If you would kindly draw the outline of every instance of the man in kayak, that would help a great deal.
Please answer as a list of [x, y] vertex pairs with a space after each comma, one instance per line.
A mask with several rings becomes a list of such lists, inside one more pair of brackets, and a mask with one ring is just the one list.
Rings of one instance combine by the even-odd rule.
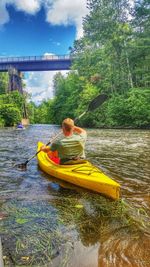
[[63, 136], [53, 142], [50, 146], [51, 147], [45, 146], [41, 146], [41, 151], [48, 153], [49, 151], [58, 152], [58, 156], [60, 159], [60, 164], [64, 164], [75, 163], [85, 159], [85, 153], [84, 151], [87, 134], [85, 130], [81, 128], [74, 125], [74, 121], [72, 119], [68, 118], [63, 120], [62, 125]]

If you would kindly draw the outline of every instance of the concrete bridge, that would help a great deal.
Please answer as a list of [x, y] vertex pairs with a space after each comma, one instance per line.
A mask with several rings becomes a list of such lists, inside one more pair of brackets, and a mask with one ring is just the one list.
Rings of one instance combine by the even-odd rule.
[[30, 71], [52, 71], [69, 70], [71, 66], [71, 59], [69, 55], [48, 55], [44, 56], [35, 56], [15, 57], [6, 57], [0, 58], [0, 72], [7, 72], [11, 69], [13, 68], [20, 72], [23, 71], [23, 72]]

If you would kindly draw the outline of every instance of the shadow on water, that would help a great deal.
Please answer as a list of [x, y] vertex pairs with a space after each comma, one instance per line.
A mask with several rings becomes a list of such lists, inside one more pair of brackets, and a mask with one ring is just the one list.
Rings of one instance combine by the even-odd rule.
[[2, 147], [1, 152], [1, 205], [2, 211], [0, 215], [1, 221], [1, 234], [5, 266], [23, 266], [82, 267], [129, 266], [146, 267], [150, 266], [149, 246], [150, 240], [149, 206], [150, 202], [149, 183], [150, 168], [148, 164], [149, 148], [148, 150], [150, 133], [148, 131], [106, 130], [88, 130], [87, 156], [92, 162], [98, 166], [100, 165], [108, 175], [121, 184], [122, 190], [122, 196], [120, 200], [115, 202], [100, 195], [64, 182], [44, 174], [38, 167], [35, 159], [28, 166], [27, 171], [21, 172], [11, 167], [13, 163], [23, 161], [35, 153], [36, 143], [42, 135], [42, 141], [46, 143], [49, 139], [58, 129], [58, 127], [45, 125], [46, 126], [40, 126], [30, 126], [25, 131], [17, 132], [13, 129], [3, 129], [0, 139]]

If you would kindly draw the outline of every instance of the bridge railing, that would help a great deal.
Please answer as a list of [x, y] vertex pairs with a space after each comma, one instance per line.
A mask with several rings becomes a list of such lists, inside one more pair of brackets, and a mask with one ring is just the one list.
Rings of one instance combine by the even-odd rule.
[[70, 55], [44, 55], [42, 56], [32, 56], [16, 57], [0, 57], [0, 63], [7, 62], [18, 62], [33, 61], [37, 61], [52, 60], [63, 60], [67, 59], [66, 60], [71, 58]]

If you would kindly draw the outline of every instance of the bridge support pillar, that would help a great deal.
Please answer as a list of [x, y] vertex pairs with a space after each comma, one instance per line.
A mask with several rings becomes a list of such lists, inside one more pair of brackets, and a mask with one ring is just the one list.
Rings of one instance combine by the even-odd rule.
[[16, 90], [23, 94], [22, 81], [22, 73], [13, 67], [11, 67], [8, 69], [9, 77], [9, 86], [8, 91], [11, 92]]
[[[23, 94], [22, 79], [22, 75], [21, 71], [20, 71], [15, 68], [11, 66], [8, 70], [9, 78], [8, 92], [17, 91], [21, 93], [22, 94]], [[22, 124], [24, 125], [28, 125], [29, 123], [27, 111], [26, 104], [25, 102], [23, 105], [23, 117], [22, 122], [23, 120]]]

